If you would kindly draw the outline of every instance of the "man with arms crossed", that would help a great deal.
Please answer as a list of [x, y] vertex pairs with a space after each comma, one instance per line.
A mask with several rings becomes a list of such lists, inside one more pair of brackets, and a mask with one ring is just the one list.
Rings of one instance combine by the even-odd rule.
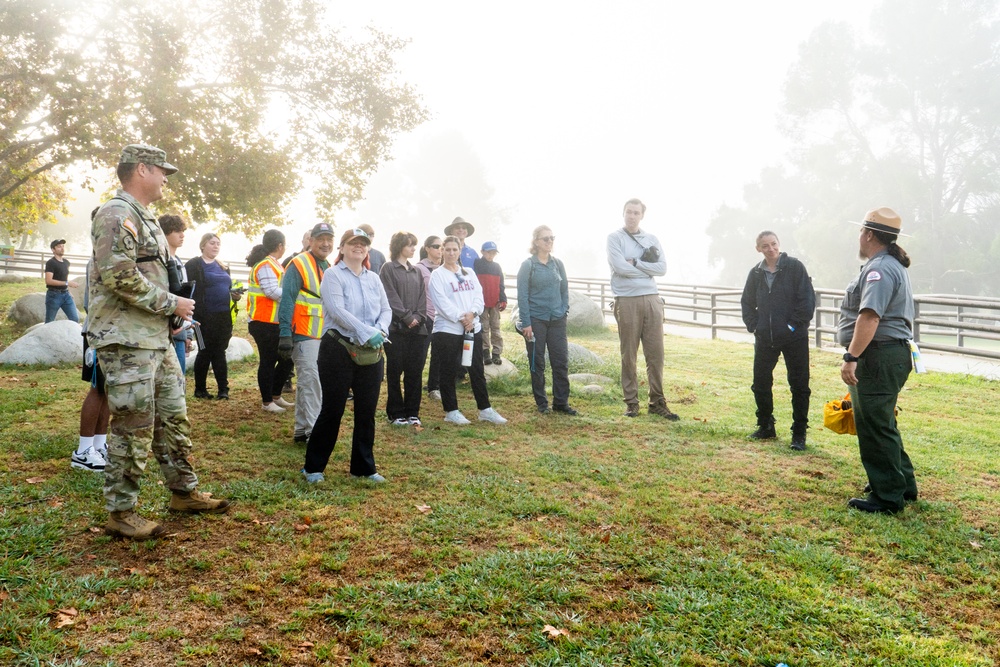
[[659, 295], [655, 277], [665, 275], [666, 266], [662, 248], [656, 237], [640, 229], [639, 225], [647, 207], [638, 199], [629, 199], [623, 209], [624, 227], [608, 235], [607, 252], [611, 273], [611, 290], [615, 297], [614, 310], [620, 341], [622, 390], [627, 409], [624, 416], [635, 417], [639, 415], [637, 364], [638, 347], [641, 341], [646, 364], [649, 393], [649, 412], [675, 422], [680, 418], [668, 408], [664, 397], [662, 377], [664, 352], [663, 331], [663, 302]]
[[185, 384], [171, 339], [171, 314], [190, 319], [195, 301], [170, 294], [167, 268], [168, 246], [161, 227], [146, 207], [161, 198], [167, 176], [176, 172], [161, 149], [145, 145], [128, 145], [123, 150], [117, 172], [122, 188], [98, 210], [92, 224], [94, 256], [89, 277], [90, 286], [88, 338], [106, 378], [106, 392], [111, 415], [105, 472], [104, 495], [110, 516], [105, 530], [110, 534], [138, 540], [160, 536], [166, 529], [134, 512], [150, 446], [172, 496], [168, 507], [173, 511], [192, 513], [218, 513], [227, 511], [230, 503], [197, 490], [198, 479], [188, 458], [192, 447], [184, 391]]

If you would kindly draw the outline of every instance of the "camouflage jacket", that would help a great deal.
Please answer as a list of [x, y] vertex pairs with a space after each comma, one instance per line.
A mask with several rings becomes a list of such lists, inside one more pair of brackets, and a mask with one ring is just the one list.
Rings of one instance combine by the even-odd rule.
[[168, 246], [159, 224], [149, 211], [131, 195], [119, 189], [115, 197], [101, 206], [92, 223], [93, 260], [90, 271], [89, 314], [88, 338], [91, 347], [98, 348], [114, 344], [143, 349], [166, 349], [170, 347], [169, 316], [177, 306], [178, 298], [168, 292]]

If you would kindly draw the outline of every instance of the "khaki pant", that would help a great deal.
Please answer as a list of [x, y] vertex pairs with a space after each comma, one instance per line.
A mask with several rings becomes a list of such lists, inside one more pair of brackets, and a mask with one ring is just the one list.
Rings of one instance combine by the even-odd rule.
[[299, 436], [304, 435], [308, 437], [311, 433], [322, 406], [322, 392], [318, 367], [318, 358], [321, 340], [317, 339], [295, 341], [293, 349], [293, 358], [296, 375], [295, 416], [294, 435]]
[[493, 355], [501, 355], [503, 351], [503, 340], [500, 326], [501, 314], [497, 307], [485, 308], [480, 318], [482, 338], [483, 342], [483, 355], [485, 359], [489, 359]]
[[107, 445], [108, 456], [105, 471], [104, 495], [107, 511], [125, 511], [133, 508], [137, 502], [140, 480], [145, 470], [150, 449], [159, 464], [166, 487], [174, 491], [191, 491], [197, 487], [198, 479], [188, 459], [192, 446], [184, 392], [185, 383], [174, 348], [151, 350], [112, 345], [95, 350], [106, 379], [106, 389], [111, 416]]
[[638, 349], [641, 342], [646, 364], [647, 378], [649, 390], [649, 403], [653, 405], [664, 398], [662, 378], [664, 353], [663, 314], [663, 302], [657, 294], [633, 297], [619, 297], [615, 298], [614, 315], [617, 323], [620, 342], [621, 368], [621, 380], [624, 402], [628, 405], [639, 404], [638, 391], [637, 362]]

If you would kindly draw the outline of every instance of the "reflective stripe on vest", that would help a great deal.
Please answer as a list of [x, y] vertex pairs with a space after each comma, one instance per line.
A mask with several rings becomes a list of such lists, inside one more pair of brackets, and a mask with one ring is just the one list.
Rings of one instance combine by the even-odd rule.
[[265, 265], [269, 266], [275, 274], [280, 284], [284, 270], [278, 262], [271, 256], [267, 256], [266, 258], [254, 266], [250, 274], [247, 301], [248, 316], [251, 320], [274, 324], [278, 322], [278, 302], [266, 296], [260, 286], [258, 271]]
[[303, 284], [296, 297], [292, 321], [292, 334], [304, 335], [317, 340], [321, 337], [323, 320], [322, 311], [322, 301], [319, 296], [321, 278], [316, 261], [311, 253], [307, 252], [296, 256], [292, 261], [299, 273]]

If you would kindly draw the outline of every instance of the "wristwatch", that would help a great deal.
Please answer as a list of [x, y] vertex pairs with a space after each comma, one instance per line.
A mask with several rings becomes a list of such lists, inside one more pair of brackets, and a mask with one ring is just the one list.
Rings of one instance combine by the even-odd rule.
[[853, 355], [848, 352], [845, 352], [843, 356], [843, 360], [848, 363], [852, 362], [856, 362], [860, 359], [859, 358]]

